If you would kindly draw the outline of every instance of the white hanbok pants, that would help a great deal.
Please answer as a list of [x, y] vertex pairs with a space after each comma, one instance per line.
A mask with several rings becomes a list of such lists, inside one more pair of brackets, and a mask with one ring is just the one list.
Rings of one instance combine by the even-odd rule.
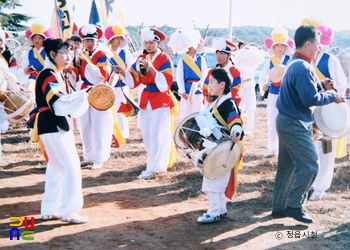
[[44, 145], [49, 160], [46, 169], [46, 176], [44, 197], [41, 204], [41, 215], [51, 215], [55, 214], [61, 217], [70, 215], [78, 212], [82, 209], [83, 203], [82, 184], [82, 180], [79, 157], [75, 145], [74, 135], [71, 129], [67, 132], [59, 129], [59, 132], [40, 135], [40, 138]]
[[278, 96], [278, 95], [273, 94], [269, 93], [268, 97], [267, 108], [267, 116], [268, 136], [268, 153], [275, 154], [277, 153], [278, 149], [278, 145], [279, 141], [278, 140], [278, 136], [276, 128], [276, 118], [278, 113], [278, 109], [276, 108], [276, 104]]
[[109, 159], [110, 155], [111, 142], [113, 130], [113, 121], [111, 108], [105, 111], [98, 111], [91, 107], [89, 107], [85, 114], [78, 118], [80, 134], [81, 134], [83, 149], [83, 156], [84, 160], [88, 161], [92, 161], [96, 163], [102, 163]]
[[249, 80], [251, 81], [244, 82], [243, 86], [242, 95], [242, 99], [240, 105], [242, 111], [246, 113], [246, 117], [247, 117], [245, 129], [249, 131], [253, 132], [254, 128], [255, 118], [256, 103], [255, 82], [254, 80]]
[[184, 100], [186, 99], [181, 98], [180, 105], [180, 121], [181, 121], [189, 115], [200, 111], [204, 106], [202, 102], [203, 98], [203, 95], [201, 94], [194, 94], [193, 97], [192, 101]]
[[170, 108], [168, 107], [160, 108], [152, 110], [150, 103], [148, 101], [146, 109], [140, 109], [140, 121], [142, 133], [142, 136], [148, 156], [147, 161], [146, 171], [154, 173], [165, 172], [167, 168], [170, 156], [171, 135], [170, 126]]
[[322, 142], [318, 141], [315, 141], [314, 143], [318, 156], [319, 169], [316, 177], [313, 184], [312, 183], [312, 188], [316, 191], [320, 192], [324, 192], [328, 189], [330, 188], [332, 182], [334, 170], [335, 162], [336, 143], [336, 139], [332, 139], [332, 151], [326, 154], [323, 153], [322, 146]]
[[212, 180], [207, 178], [203, 176], [202, 189], [202, 191], [206, 193], [208, 198], [209, 206], [207, 213], [213, 216], [217, 216], [219, 215], [227, 212], [226, 205], [226, 198], [225, 194], [226, 188], [229, 182], [231, 171], [222, 177], [215, 179]]

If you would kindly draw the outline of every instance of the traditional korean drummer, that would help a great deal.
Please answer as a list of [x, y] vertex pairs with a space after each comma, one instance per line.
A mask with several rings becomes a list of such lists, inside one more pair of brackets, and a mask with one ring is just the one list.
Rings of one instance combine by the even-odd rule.
[[[81, 165], [93, 164], [92, 169], [97, 169], [102, 167], [103, 163], [109, 159], [112, 135], [113, 131], [113, 122], [111, 110], [100, 111], [90, 107], [84, 115], [79, 118], [78, 123], [82, 139], [83, 147], [83, 161]], [[85, 24], [78, 31], [78, 35], [83, 41], [83, 46], [85, 51], [80, 53], [81, 66], [79, 68], [79, 73], [83, 82], [81, 89], [83, 89], [100, 84], [106, 83], [109, 78], [111, 70], [106, 53], [98, 48], [99, 40], [102, 37], [103, 33], [102, 29], [95, 25], [91, 24]]]

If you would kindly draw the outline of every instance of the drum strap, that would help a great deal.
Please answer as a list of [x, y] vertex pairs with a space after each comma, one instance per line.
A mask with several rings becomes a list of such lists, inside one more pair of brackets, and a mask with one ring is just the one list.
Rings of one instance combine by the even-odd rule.
[[326, 79], [326, 75], [325, 77], [324, 75], [319, 69], [315, 63], [313, 61], [313, 65], [315, 69], [316, 75], [318, 76], [319, 80], [325, 80]]
[[273, 56], [272, 56], [270, 60], [271, 60], [271, 61], [274, 66], [275, 67], [281, 64], [282, 64], [279, 58], [275, 55]]
[[118, 65], [119, 66], [124, 70], [126, 70], [126, 65], [125, 63], [119, 55], [120, 54], [118, 54], [114, 51], [112, 49], [113, 54], [113, 58], [114, 58]]
[[63, 78], [61, 74], [59, 73], [57, 69], [53, 67], [48, 66], [45, 68], [49, 68], [51, 69], [56, 73], [52, 73], [54, 76], [55, 74], [55, 76], [57, 80], [66, 92], [65, 94], [68, 94], [69, 90], [69, 86], [65, 80], [63, 80]]
[[146, 58], [149, 62], [150, 64], [151, 62], [152, 66], [154, 66], [153, 63], [152, 59], [151, 54], [147, 54], [146, 57]]
[[40, 64], [44, 67], [44, 59], [41, 55], [37, 49], [34, 48], [32, 49], [34, 53], [36, 58], [39, 60]]
[[51, 109], [48, 107], [42, 107], [44, 108], [40, 108], [36, 114], [35, 120], [34, 124], [33, 129], [31, 132], [31, 141], [36, 142], [38, 142], [40, 150], [46, 161], [47, 163], [49, 159], [46, 153], [46, 151], [44, 145], [39, 136], [38, 131], [38, 122], [40, 113]]
[[217, 104], [218, 100], [217, 100], [213, 107], [213, 113], [215, 117], [220, 123], [226, 127], [228, 126], [226, 122], [222, 117], [219, 112], [217, 108]]
[[201, 77], [201, 70], [195, 62], [191, 59], [189, 55], [185, 55], [187, 56], [184, 56], [183, 60], [200, 79]]
[[8, 62], [4, 56], [0, 53], [0, 59], [3, 59], [6, 64], [7, 66], [8, 64]]
[[91, 59], [88, 51], [85, 51], [84, 53], [86, 57], [89, 61], [91, 64], [92, 62], [92, 60]]

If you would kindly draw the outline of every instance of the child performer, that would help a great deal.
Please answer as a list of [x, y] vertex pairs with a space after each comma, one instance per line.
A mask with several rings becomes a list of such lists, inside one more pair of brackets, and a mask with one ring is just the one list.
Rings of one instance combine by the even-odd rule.
[[[231, 84], [232, 84], [227, 72], [223, 67], [212, 71], [209, 78], [209, 84], [208, 88], [210, 96], [217, 96], [217, 98], [208, 108], [220, 125], [224, 126], [228, 130], [233, 141], [238, 142], [243, 139], [243, 135], [242, 122], [240, 116], [240, 112], [237, 104], [232, 97], [230, 90]], [[215, 222], [220, 220], [220, 218], [227, 217], [226, 201], [225, 190], [227, 195], [231, 186], [229, 182], [234, 176], [231, 177], [231, 173], [237, 173], [237, 171], [232, 171], [222, 177], [211, 180], [203, 176], [202, 191], [206, 192], [209, 202], [209, 207], [207, 212], [197, 219], [197, 222], [202, 224]], [[238, 164], [233, 168], [237, 170]], [[233, 183], [238, 183], [235, 179]], [[232, 196], [228, 198], [232, 198]]]

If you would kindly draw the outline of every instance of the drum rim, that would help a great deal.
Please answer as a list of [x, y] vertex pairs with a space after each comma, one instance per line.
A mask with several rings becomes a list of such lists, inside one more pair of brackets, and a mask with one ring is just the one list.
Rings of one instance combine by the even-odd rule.
[[329, 104], [336, 105], [344, 105], [346, 112], [346, 117], [347, 121], [345, 124], [344, 128], [340, 130], [333, 130], [328, 127], [324, 121], [322, 115], [322, 108], [327, 105], [325, 105], [316, 107], [314, 113], [314, 119], [317, 126], [320, 131], [326, 136], [332, 139], [337, 139], [342, 137], [349, 133], [350, 129], [350, 110], [349, 103], [345, 102], [347, 103], [341, 103], [337, 104], [335, 103], [331, 103]]
[[[185, 122], [191, 118], [195, 118], [199, 113], [200, 112], [197, 112], [193, 113], [187, 116], [180, 122], [175, 131], [174, 136], [174, 141], [176, 146], [183, 149], [187, 149], [188, 147], [185, 145], [184, 144], [181, 140], [179, 136], [179, 133], [180, 129]], [[182, 144], [183, 145], [178, 145], [177, 142], [181, 142]], [[178, 141], [177, 139], [178, 137]]]
[[[282, 81], [283, 77], [286, 67], [285, 65], [281, 64], [276, 66], [275, 66], [270, 70], [269, 75], [269, 79], [273, 82], [278, 82]], [[281, 80], [276, 80], [277, 77], [275, 76], [273, 75], [278, 73], [281, 74], [280, 72], [283, 72], [281, 76], [278, 75], [276, 75], [280, 77], [279, 78], [277, 78]]]
[[[234, 148], [233, 146], [232, 150], [230, 149], [232, 145], [233, 141], [225, 141], [219, 144], [208, 154], [203, 163], [202, 169], [202, 173], [206, 178], [211, 179], [217, 179], [222, 177], [232, 170], [240, 159], [241, 149], [238, 143], [235, 143]], [[207, 169], [211, 168], [213, 169], [217, 169], [221, 166], [214, 165], [211, 161], [211, 156], [215, 155], [212, 153], [217, 151], [222, 148], [222, 151], [227, 150], [228, 150], [228, 154], [227, 157], [221, 158], [227, 160], [230, 155], [231, 152], [235, 153], [234, 154], [234, 164], [230, 165], [233, 167], [222, 168], [220, 169], [226, 170], [221, 172], [221, 174], [217, 175], [209, 175], [214, 172], [212, 171], [208, 173]], [[221, 153], [224, 153], [219, 151], [218, 153], [223, 154]]]
[[[90, 105], [90, 106], [99, 111], [105, 111], [112, 107], [114, 104], [116, 100], [114, 89], [109, 85], [105, 84], [100, 84], [93, 86], [91, 90], [89, 92], [88, 97], [88, 101]], [[93, 103], [91, 98], [92, 98], [94, 92], [96, 92], [93, 90], [100, 88], [100, 87], [107, 88], [109, 89], [112, 94], [113, 92], [113, 102], [110, 103], [108, 108], [105, 107], [105, 108], [96, 107], [96, 103]]]

